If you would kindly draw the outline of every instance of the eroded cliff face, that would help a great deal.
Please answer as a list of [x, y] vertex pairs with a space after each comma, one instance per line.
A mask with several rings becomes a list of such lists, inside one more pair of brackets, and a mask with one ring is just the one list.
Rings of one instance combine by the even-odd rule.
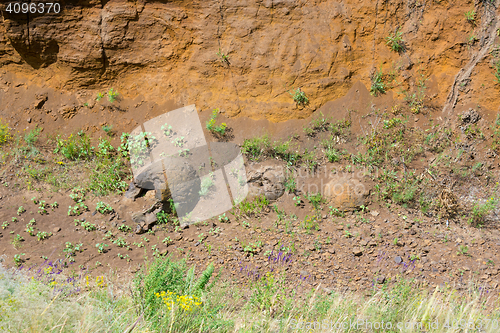
[[[425, 80], [426, 105], [442, 108], [446, 102], [454, 104], [478, 103], [487, 109], [496, 111], [499, 106], [498, 91], [491, 66], [494, 56], [489, 52], [499, 43], [497, 33], [500, 1], [435, 1], [283, 0], [244, 1], [240, 0], [203, 1], [125, 0], [62, 0], [60, 14], [14, 14], [2, 9], [3, 20], [0, 25], [0, 64], [4, 71], [29, 78], [34, 82], [65, 90], [116, 88], [125, 96], [132, 97], [143, 94], [148, 100], [160, 103], [173, 99], [180, 104], [196, 104], [199, 109], [220, 108], [229, 116], [246, 116], [256, 119], [266, 118], [273, 121], [307, 117], [326, 102], [343, 96], [352, 85], [359, 80], [369, 87], [374, 70], [382, 68], [389, 90], [414, 92], [418, 78]], [[472, 59], [487, 50], [457, 87], [457, 99], [451, 102], [448, 96], [456, 76]], [[399, 28], [402, 32], [406, 50], [401, 53], [392, 52], [384, 39]], [[298, 86], [306, 93], [310, 102], [307, 107], [297, 107], [287, 91]], [[474, 9], [476, 13], [475, 23], [466, 21], [465, 12]], [[222, 61], [219, 52], [228, 56], [228, 62]]]

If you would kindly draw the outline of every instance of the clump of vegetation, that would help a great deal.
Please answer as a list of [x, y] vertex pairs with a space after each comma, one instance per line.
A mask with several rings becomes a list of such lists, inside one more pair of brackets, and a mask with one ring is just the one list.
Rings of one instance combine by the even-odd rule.
[[106, 134], [110, 135], [111, 136], [113, 132], [112, 133], [113, 125], [105, 125], [103, 126], [102, 127], [103, 131], [107, 133]]
[[304, 131], [308, 136], [312, 137], [316, 135], [317, 133], [322, 132], [328, 130], [329, 121], [327, 117], [324, 116], [322, 112], [320, 112], [321, 117], [319, 117], [316, 119], [311, 121], [310, 126], [311, 127], [306, 127], [305, 126]]
[[117, 100], [118, 95], [119, 95], [117, 91], [116, 91], [112, 88], [107, 92], [108, 100], [108, 101], [112, 103]]
[[386, 43], [391, 49], [392, 50], [399, 53], [403, 51], [404, 49], [404, 41], [402, 37], [402, 33], [400, 28], [397, 31], [386, 37]]
[[493, 138], [492, 143], [492, 149], [500, 153], [500, 113], [498, 114], [497, 115], [496, 120], [494, 126]]
[[112, 212], [113, 212], [113, 208], [108, 204], [107, 204], [102, 201], [98, 201], [96, 205], [96, 211], [97, 211], [102, 214], [108, 214]]
[[221, 49], [219, 47], [219, 51], [216, 53], [222, 63], [226, 63], [228, 65], [230, 64], [229, 60], [229, 56], [228, 58], [227, 54], [223, 53]]
[[309, 102], [309, 100], [304, 92], [299, 88], [295, 89], [297, 90], [293, 90], [293, 88], [291, 93], [289, 90], [289, 93], [292, 97], [293, 101], [298, 105], [302, 105], [303, 106], [308, 104]]
[[483, 203], [479, 202], [476, 202], [473, 207], [468, 220], [469, 224], [474, 226], [479, 227], [483, 226], [484, 222], [484, 218], [495, 209], [498, 203], [498, 198], [491, 197]]
[[242, 148], [242, 153], [248, 155], [251, 160], [256, 161], [263, 158], [272, 157], [288, 162], [286, 163], [290, 166], [297, 165], [300, 161], [302, 156], [299, 151], [291, 147], [291, 139], [282, 143], [276, 141], [272, 144], [268, 135], [263, 135], [263, 136], [250, 139], [245, 139]]
[[90, 142], [90, 138], [83, 131], [79, 131], [76, 135], [72, 134], [65, 140], [62, 139], [58, 136], [56, 140], [57, 146], [53, 153], [60, 153], [66, 158], [70, 160], [81, 160], [90, 159], [93, 155], [94, 150]]
[[130, 159], [131, 165], [143, 166], [146, 159], [149, 158], [149, 149], [153, 148], [157, 142], [156, 137], [150, 132], [142, 132], [130, 138], [130, 135], [126, 135], [127, 142], [126, 146]]
[[465, 15], [467, 22], [472, 23], [470, 24], [475, 25], [476, 21], [476, 13], [474, 9], [471, 10], [466, 12]]
[[210, 193], [211, 188], [213, 188], [214, 184], [214, 176], [212, 172], [210, 174], [202, 178], [199, 194], [199, 195], [203, 197]]
[[98, 195], [102, 196], [107, 195], [110, 193], [120, 193], [127, 189], [128, 185], [125, 180], [128, 179], [128, 174], [125, 163], [119, 159], [102, 159], [97, 161], [91, 174], [88, 189]]
[[221, 137], [224, 137], [226, 133], [227, 125], [226, 123], [222, 123], [221, 125], [215, 125], [216, 121], [216, 119], [219, 113], [219, 109], [214, 109], [211, 116], [209, 121], [207, 121], [206, 126], [207, 130], [208, 130], [212, 133]]
[[500, 60], [498, 60], [493, 63], [494, 73], [496, 81], [496, 82], [500, 84]]
[[7, 123], [4, 123], [2, 119], [0, 117], [0, 145], [2, 145], [11, 140], [12, 138], [10, 134], [10, 131]]
[[384, 75], [382, 71], [382, 69], [380, 69], [373, 74], [371, 79], [372, 81], [370, 92], [373, 96], [378, 96], [378, 95], [386, 93], [386, 85], [383, 81], [383, 77]]

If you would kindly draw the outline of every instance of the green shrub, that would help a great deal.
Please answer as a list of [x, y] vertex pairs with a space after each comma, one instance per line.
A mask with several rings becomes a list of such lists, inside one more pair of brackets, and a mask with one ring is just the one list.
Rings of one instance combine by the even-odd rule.
[[119, 95], [117, 91], [116, 91], [112, 88], [107, 92], [108, 100], [108, 101], [112, 103], [117, 100], [118, 95]]
[[256, 161], [262, 156], [267, 155], [270, 149], [271, 145], [270, 140], [268, 135], [263, 135], [263, 136], [250, 139], [245, 139], [242, 148], [242, 153], [248, 155], [251, 160]]
[[239, 209], [241, 214], [244, 215], [249, 216], [247, 217], [255, 216], [261, 213], [269, 206], [269, 202], [267, 198], [263, 195], [259, 195], [261, 196], [256, 197], [252, 200], [245, 200], [241, 202], [238, 206]]
[[322, 195], [322, 194], [318, 192], [319, 193], [307, 193], [305, 196], [306, 198], [311, 204], [314, 208], [316, 210], [320, 210], [321, 208], [321, 206], [320, 205], [326, 202], [326, 201]]
[[11, 140], [12, 137], [11, 137], [9, 128], [7, 123], [4, 123], [2, 119], [0, 117], [0, 145], [2, 145]]
[[134, 294], [134, 301], [144, 315], [145, 319], [149, 321], [154, 327], [163, 331], [173, 325], [177, 328], [173, 331], [188, 331], [179, 329], [178, 327], [200, 327], [201, 321], [203, 317], [207, 320], [217, 320], [215, 316], [212, 318], [208, 318], [202, 315], [192, 317], [191, 314], [201, 311], [215, 312], [218, 308], [208, 308], [205, 304], [201, 304], [195, 309], [192, 308], [182, 312], [180, 317], [177, 311], [181, 312], [181, 308], [175, 306], [180, 305], [183, 301], [189, 298], [200, 300], [205, 292], [209, 290], [213, 284], [209, 285], [208, 283], [212, 276], [214, 271], [214, 265], [210, 263], [203, 273], [196, 280], [194, 267], [188, 269], [185, 260], [177, 262], [172, 261], [170, 257], [157, 259], [141, 270], [135, 277], [133, 281], [135, 287]]
[[496, 82], [500, 84], [500, 60], [497, 60], [499, 61], [494, 62], [494, 72], [495, 70], [494, 74], [496, 79]]
[[299, 88], [298, 88], [295, 90], [292, 89], [293, 93], [289, 91], [290, 95], [291, 95], [294, 102], [298, 105], [305, 105], [309, 103], [309, 101], [305, 93]]
[[396, 32], [387, 37], [386, 38], [386, 43], [391, 49], [392, 50], [399, 53], [400, 52], [404, 50], [404, 42], [402, 37], [402, 33], [400, 29], [399, 28]]
[[484, 224], [484, 218], [495, 209], [498, 203], [498, 199], [491, 196], [485, 203], [476, 202], [473, 207], [468, 220], [469, 224], [480, 227]]
[[381, 69], [378, 71], [376, 71], [372, 77], [372, 84], [370, 90], [370, 92], [373, 96], [377, 96], [386, 92], [386, 85], [383, 81], [383, 75], [384, 75]]
[[91, 173], [88, 189], [96, 194], [96, 195], [103, 196], [113, 193], [120, 193], [127, 189], [128, 185], [125, 179], [127, 178], [126, 165], [119, 159], [98, 159]]
[[214, 109], [211, 116], [210, 120], [206, 122], [206, 128], [212, 133], [218, 135], [222, 137], [226, 135], [227, 124], [225, 123], [220, 124], [222, 125], [215, 125], [216, 121], [216, 119], [219, 113], [219, 109]]
[[91, 146], [90, 139], [83, 131], [79, 131], [76, 135], [72, 134], [65, 141], [58, 136], [56, 140], [57, 142], [57, 146], [53, 153], [59, 153], [69, 160], [73, 160], [90, 159], [93, 154], [94, 147]]
[[32, 146], [38, 141], [38, 139], [39, 135], [42, 130], [43, 129], [38, 127], [34, 129], [25, 134], [24, 139], [27, 145]]
[[111, 156], [114, 152], [115, 150], [108, 139], [105, 139], [99, 138], [98, 150], [97, 154], [103, 157], [107, 157]]
[[474, 9], [471, 10], [466, 12], [465, 15], [466, 18], [468, 22], [474, 25], [475, 23], [475, 19], [476, 13]]

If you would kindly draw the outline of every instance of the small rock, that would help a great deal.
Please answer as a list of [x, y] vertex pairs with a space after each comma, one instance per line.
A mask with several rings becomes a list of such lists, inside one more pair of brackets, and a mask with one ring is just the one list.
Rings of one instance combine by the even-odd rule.
[[92, 216], [95, 216], [97, 212], [96, 209], [92, 214]]
[[354, 248], [353, 250], [353, 254], [356, 256], [361, 256], [363, 253], [363, 249], [361, 248]]
[[27, 120], [28, 123], [31, 123], [31, 120], [33, 119], [29, 118]]
[[400, 256], [396, 256], [394, 260], [397, 264], [401, 264], [403, 261], [403, 260]]
[[175, 234], [173, 237], [173, 238], [175, 241], [179, 241], [184, 237], [180, 234]]
[[56, 233], [60, 231], [62, 229], [60, 227], [56, 227], [53, 229], [53, 233]]
[[382, 276], [378, 277], [376, 281], [378, 284], [382, 284], [384, 283], [386, 279], [385, 276]]
[[377, 217], [380, 213], [377, 211], [371, 211], [370, 213], [373, 217]]

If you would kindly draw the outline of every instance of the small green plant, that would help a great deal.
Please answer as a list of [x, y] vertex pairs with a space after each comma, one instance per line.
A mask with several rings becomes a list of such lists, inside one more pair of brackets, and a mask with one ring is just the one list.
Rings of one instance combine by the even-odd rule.
[[97, 154], [102, 157], [108, 157], [112, 155], [113, 154], [115, 150], [113, 146], [111, 144], [108, 139], [99, 138], [98, 150]]
[[198, 241], [200, 244], [203, 243], [203, 242], [206, 237], [205, 235], [204, 237], [204, 233], [200, 233], [198, 236]]
[[212, 171], [210, 174], [202, 178], [201, 184], [200, 187], [199, 195], [203, 197], [209, 194], [214, 185], [214, 175]]
[[227, 223], [229, 222], [229, 218], [227, 217], [225, 213], [221, 215], [220, 214], [218, 218], [219, 222], [223, 223]]
[[229, 58], [226, 54], [225, 55], [219, 47], [219, 51], [216, 54], [219, 58], [222, 63], [226, 63], [228, 65], [230, 64], [229, 59]]
[[57, 202], [53, 202], [55, 203], [50, 204], [51, 209], [54, 210], [54, 209], [59, 207], [59, 204]]
[[459, 248], [458, 252], [457, 250], [457, 255], [460, 255], [469, 256], [468, 251], [468, 247], [464, 245], [460, 245]]
[[52, 234], [53, 233], [42, 231], [40, 231], [36, 234], [38, 241], [46, 240], [45, 239], [49, 238]]
[[498, 60], [493, 62], [494, 73], [496, 81], [496, 83], [499, 83], [500, 85], [500, 60]]
[[337, 208], [333, 207], [334, 206], [329, 206], [329, 213], [331, 216], [344, 217], [344, 213]]
[[480, 227], [484, 224], [484, 218], [491, 212], [495, 209], [498, 203], [498, 199], [491, 197], [484, 203], [476, 202], [473, 207], [468, 220], [469, 224]]
[[131, 231], [132, 229], [131, 227], [124, 224], [123, 224], [119, 226], [118, 229], [118, 230], [126, 233]]
[[399, 53], [403, 51], [404, 49], [404, 42], [402, 37], [402, 33], [400, 29], [397, 30], [397, 31], [386, 37], [386, 43], [391, 49], [391, 50]]
[[118, 95], [119, 95], [117, 91], [116, 91], [112, 88], [107, 92], [108, 100], [111, 104], [112, 103], [117, 100]]
[[219, 227], [214, 227], [216, 228], [211, 228], [208, 232], [210, 235], [215, 236], [213, 235], [218, 235], [220, 232], [221, 231]]
[[10, 130], [7, 123], [4, 123], [2, 119], [0, 117], [0, 145], [2, 145], [6, 143], [11, 140], [12, 136], [10, 134]]
[[227, 124], [223, 122], [220, 126], [215, 125], [216, 123], [216, 119], [219, 113], [220, 112], [218, 108], [212, 111], [212, 114], [209, 121], [206, 122], [206, 128], [212, 133], [221, 137], [224, 137], [226, 133], [227, 128]]
[[165, 124], [161, 126], [161, 130], [162, 130], [165, 136], [171, 136], [173, 132], [172, 130], [172, 126], [167, 124], [166, 122]]
[[98, 201], [96, 205], [96, 211], [97, 211], [102, 214], [108, 214], [112, 212], [113, 212], [113, 208], [108, 204], [107, 204], [102, 201]]
[[173, 242], [171, 238], [172, 237], [167, 236], [167, 237], [163, 239], [162, 243], [163, 243], [167, 246], [171, 245]]
[[138, 247], [139, 248], [144, 247], [144, 245], [141, 241], [140, 243], [134, 242], [133, 245]]
[[22, 241], [24, 241], [24, 238], [18, 234], [11, 239], [11, 243], [15, 249], [18, 249], [20, 246]]
[[108, 245], [104, 243], [97, 243], [96, 246], [97, 250], [98, 248], [98, 253], [105, 253], [105, 247], [108, 247]]
[[39, 135], [42, 130], [42, 128], [38, 127], [30, 131], [24, 136], [24, 140], [28, 146], [33, 146], [38, 140]]
[[399, 240], [398, 240], [397, 236], [395, 239], [394, 237], [393, 244], [396, 245], [397, 245]]
[[89, 159], [93, 156], [94, 147], [91, 146], [90, 139], [83, 131], [79, 131], [76, 135], [72, 134], [65, 140], [62, 139], [58, 136], [56, 139], [57, 145], [53, 153], [60, 153], [66, 158], [70, 160], [76, 160]]
[[413, 261], [420, 260], [420, 256], [417, 254], [411, 254], [410, 257], [410, 261]]
[[88, 210], [88, 207], [82, 202], [78, 202], [80, 203], [77, 203], [73, 206], [69, 206], [68, 211], [68, 216], [78, 216], [82, 214], [83, 214], [84, 211]]
[[373, 96], [377, 96], [386, 92], [386, 85], [383, 81], [383, 79], [384, 73], [383, 75], [382, 68], [374, 73], [371, 79], [372, 83], [371, 85], [370, 92]]
[[312, 194], [313, 193], [308, 193], [306, 194], [306, 198], [311, 204], [314, 208], [316, 210], [320, 210], [321, 208], [320, 206], [321, 204], [326, 202], [326, 200], [325, 200], [320, 192]]
[[20, 206], [17, 210], [17, 214], [19, 217], [22, 213], [26, 212], [25, 208], [22, 206]]
[[295, 90], [289, 91], [289, 93], [292, 97], [293, 101], [298, 105], [302, 105], [303, 106], [308, 104], [309, 102], [309, 100], [304, 92], [299, 88], [298, 88]]
[[293, 197], [293, 200], [296, 207], [300, 206], [302, 203], [301, 197], [300, 196], [297, 196]]
[[44, 200], [40, 200], [42, 201], [39, 201], [38, 205], [39, 205], [38, 209], [38, 213], [41, 215], [47, 214], [47, 209], [46, 211], [47, 205]]
[[97, 93], [96, 101], [100, 101], [104, 96], [104, 93], [98, 92], [100, 93]]
[[87, 221], [82, 221], [80, 225], [87, 231], [89, 232], [91, 231], [95, 231], [97, 228], [95, 224], [91, 224], [91, 223]]
[[65, 245], [65, 249], [64, 247], [63, 252], [65, 252], [67, 257], [76, 256], [74, 255], [78, 252], [82, 252], [83, 251], [82, 249], [83, 245], [82, 243], [76, 244], [73, 245], [71, 242], [66, 242]]
[[295, 193], [295, 192], [297, 189], [297, 185], [296, 180], [292, 173], [290, 173], [286, 175], [284, 186], [287, 193]]
[[72, 189], [72, 193], [69, 196], [71, 199], [77, 203], [79, 203], [85, 200], [85, 196], [86, 192], [83, 188], [79, 187], [77, 187]]
[[21, 258], [26, 254], [24, 253], [20, 253], [22, 254], [15, 254], [13, 258], [15, 264], [19, 267], [24, 261], [25, 260]]
[[10, 224], [6, 221], [5, 220], [2, 224], [2, 229], [6, 229], [9, 225]]
[[246, 228], [249, 228], [250, 226], [250, 224], [246, 221], [242, 221], [242, 225]]
[[261, 245], [262, 247], [262, 243], [261, 241], [257, 241], [259, 242], [249, 243], [243, 247], [244, 251], [244, 252], [248, 253], [253, 256], [255, 254], [259, 252]]
[[18, 222], [18, 218], [16, 217], [12, 217], [11, 220], [13, 223]]
[[467, 22], [472, 23], [470, 24], [475, 25], [476, 21], [476, 13], [474, 9], [471, 10], [466, 12], [465, 15]]
[[111, 132], [113, 128], [113, 125], [104, 125], [103, 127], [102, 125], [102, 129], [105, 133], [106, 131], [106, 134], [111, 135], [112, 132]]
[[128, 249], [128, 245], [127, 243], [123, 238], [119, 237], [119, 238], [113, 241], [113, 244], [117, 245], [119, 247], [127, 247]]

